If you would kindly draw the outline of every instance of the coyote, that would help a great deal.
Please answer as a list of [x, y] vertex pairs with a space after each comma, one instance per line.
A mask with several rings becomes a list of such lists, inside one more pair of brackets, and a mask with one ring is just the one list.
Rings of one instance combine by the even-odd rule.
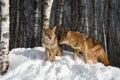
[[94, 38], [89, 36], [89, 35], [84, 34], [77, 31], [69, 31], [65, 29], [62, 30], [62, 35], [65, 35], [63, 36], [62, 36], [59, 42], [61, 44], [66, 44], [70, 46], [74, 49], [74, 52], [73, 59], [76, 59], [78, 55], [79, 52], [82, 52], [84, 56], [84, 62], [87, 63], [88, 61], [88, 57], [89, 57], [95, 65], [97, 63], [97, 59], [96, 59], [97, 57], [101, 59], [100, 60], [104, 63], [103, 64], [107, 66], [109, 65], [109, 62], [104, 50], [100, 42], [95, 39]]
[[47, 61], [51, 55], [52, 61], [52, 62], [55, 61], [55, 56], [57, 55], [62, 56], [62, 52], [61, 48], [58, 43], [58, 40], [56, 34], [55, 34], [57, 26], [56, 28], [56, 26], [51, 29], [49, 28], [43, 28], [43, 46], [45, 47], [46, 59]]

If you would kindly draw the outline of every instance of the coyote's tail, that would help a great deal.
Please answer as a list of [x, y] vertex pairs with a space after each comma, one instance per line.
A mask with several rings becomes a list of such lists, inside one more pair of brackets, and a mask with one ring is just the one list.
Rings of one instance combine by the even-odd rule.
[[100, 59], [102, 63], [106, 66], [107, 66], [109, 65], [109, 61], [104, 50], [102, 50], [100, 55]]

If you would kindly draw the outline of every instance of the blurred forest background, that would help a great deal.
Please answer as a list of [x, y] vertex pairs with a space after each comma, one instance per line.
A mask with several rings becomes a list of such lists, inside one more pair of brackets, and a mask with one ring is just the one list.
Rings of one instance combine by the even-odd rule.
[[[50, 21], [50, 27], [57, 25], [60, 30], [65, 27], [66, 28], [69, 30], [77, 30], [84, 33], [89, 34], [89, 35], [94, 37], [99, 41], [100, 41], [108, 54], [109, 60], [110, 60], [110, 64], [116, 66], [120, 67], [120, 0], [54, 0], [52, 7]], [[41, 46], [42, 44], [42, 32], [44, 9], [44, 4], [45, 6], [44, 0], [10, 0], [10, 41], [9, 46], [10, 50], [14, 48], [22, 47], [26, 47], [26, 48], [30, 47]], [[65, 49], [70, 50], [69, 48], [63, 47]], [[57, 32], [60, 36], [59, 31]], [[1, 7], [0, 9], [0, 14], [1, 12]], [[1, 20], [0, 23], [1, 25]], [[62, 13], [62, 17], [61, 15]]]

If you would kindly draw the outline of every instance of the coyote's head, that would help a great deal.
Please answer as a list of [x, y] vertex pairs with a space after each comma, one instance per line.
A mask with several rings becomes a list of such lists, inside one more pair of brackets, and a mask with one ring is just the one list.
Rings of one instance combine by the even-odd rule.
[[55, 31], [56, 33], [56, 29], [57, 27], [56, 26], [52, 28], [43, 28], [43, 34], [44, 40], [48, 42], [49, 41], [50, 41], [54, 40], [56, 36]]
[[62, 29], [62, 32], [61, 39], [59, 40], [59, 44], [68, 44], [70, 40], [71, 35], [71, 31], [69, 31], [66, 29]]

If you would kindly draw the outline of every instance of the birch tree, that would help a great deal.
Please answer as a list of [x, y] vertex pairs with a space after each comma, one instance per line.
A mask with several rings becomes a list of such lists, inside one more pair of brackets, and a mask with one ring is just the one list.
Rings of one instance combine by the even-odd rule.
[[97, 19], [96, 14], [97, 16], [96, 11], [96, 0], [93, 0], [93, 19], [94, 29], [94, 33], [96, 40], [97, 38]]
[[46, 27], [48, 28], [49, 27], [50, 15], [52, 6], [53, 0], [45, 0], [44, 4], [45, 2], [44, 8], [43, 21], [43, 28], [47, 28]]
[[1, 75], [5, 73], [7, 70], [9, 65], [8, 61], [9, 47], [9, 0], [1, 0], [2, 5], [1, 6], [1, 17], [2, 15], [1, 24], [1, 34], [0, 49], [0, 73]]
[[32, 46], [34, 46], [32, 47], [37, 46], [38, 43], [37, 42], [38, 38], [37, 40], [38, 36], [38, 0], [34, 0], [34, 28], [33, 33], [34, 31], [33, 36], [33, 38], [32, 43], [33, 41]]
[[63, 10], [64, 6], [63, 8], [64, 4], [64, 0], [58, 0], [57, 3], [57, 18], [58, 22], [57, 20], [58, 26], [57, 24], [58, 28], [58, 38], [60, 38], [61, 33], [61, 29], [63, 28], [61, 28], [63, 25]]
[[86, 10], [85, 13], [85, 23], [86, 25], [85, 24], [86, 28], [86, 32], [89, 33], [88, 20], [88, 7], [87, 0], [85, 0], [86, 9], [84, 10]]
[[104, 2], [106, 1], [102, 0], [101, 0], [102, 2], [101, 8], [102, 8], [101, 12], [102, 24], [103, 38], [104, 36], [104, 43], [106, 55], [107, 55], [107, 47], [106, 36], [105, 23], [104, 24], [105, 20], [104, 22], [105, 18], [104, 20], [105, 16], [103, 15], [105, 15]]

